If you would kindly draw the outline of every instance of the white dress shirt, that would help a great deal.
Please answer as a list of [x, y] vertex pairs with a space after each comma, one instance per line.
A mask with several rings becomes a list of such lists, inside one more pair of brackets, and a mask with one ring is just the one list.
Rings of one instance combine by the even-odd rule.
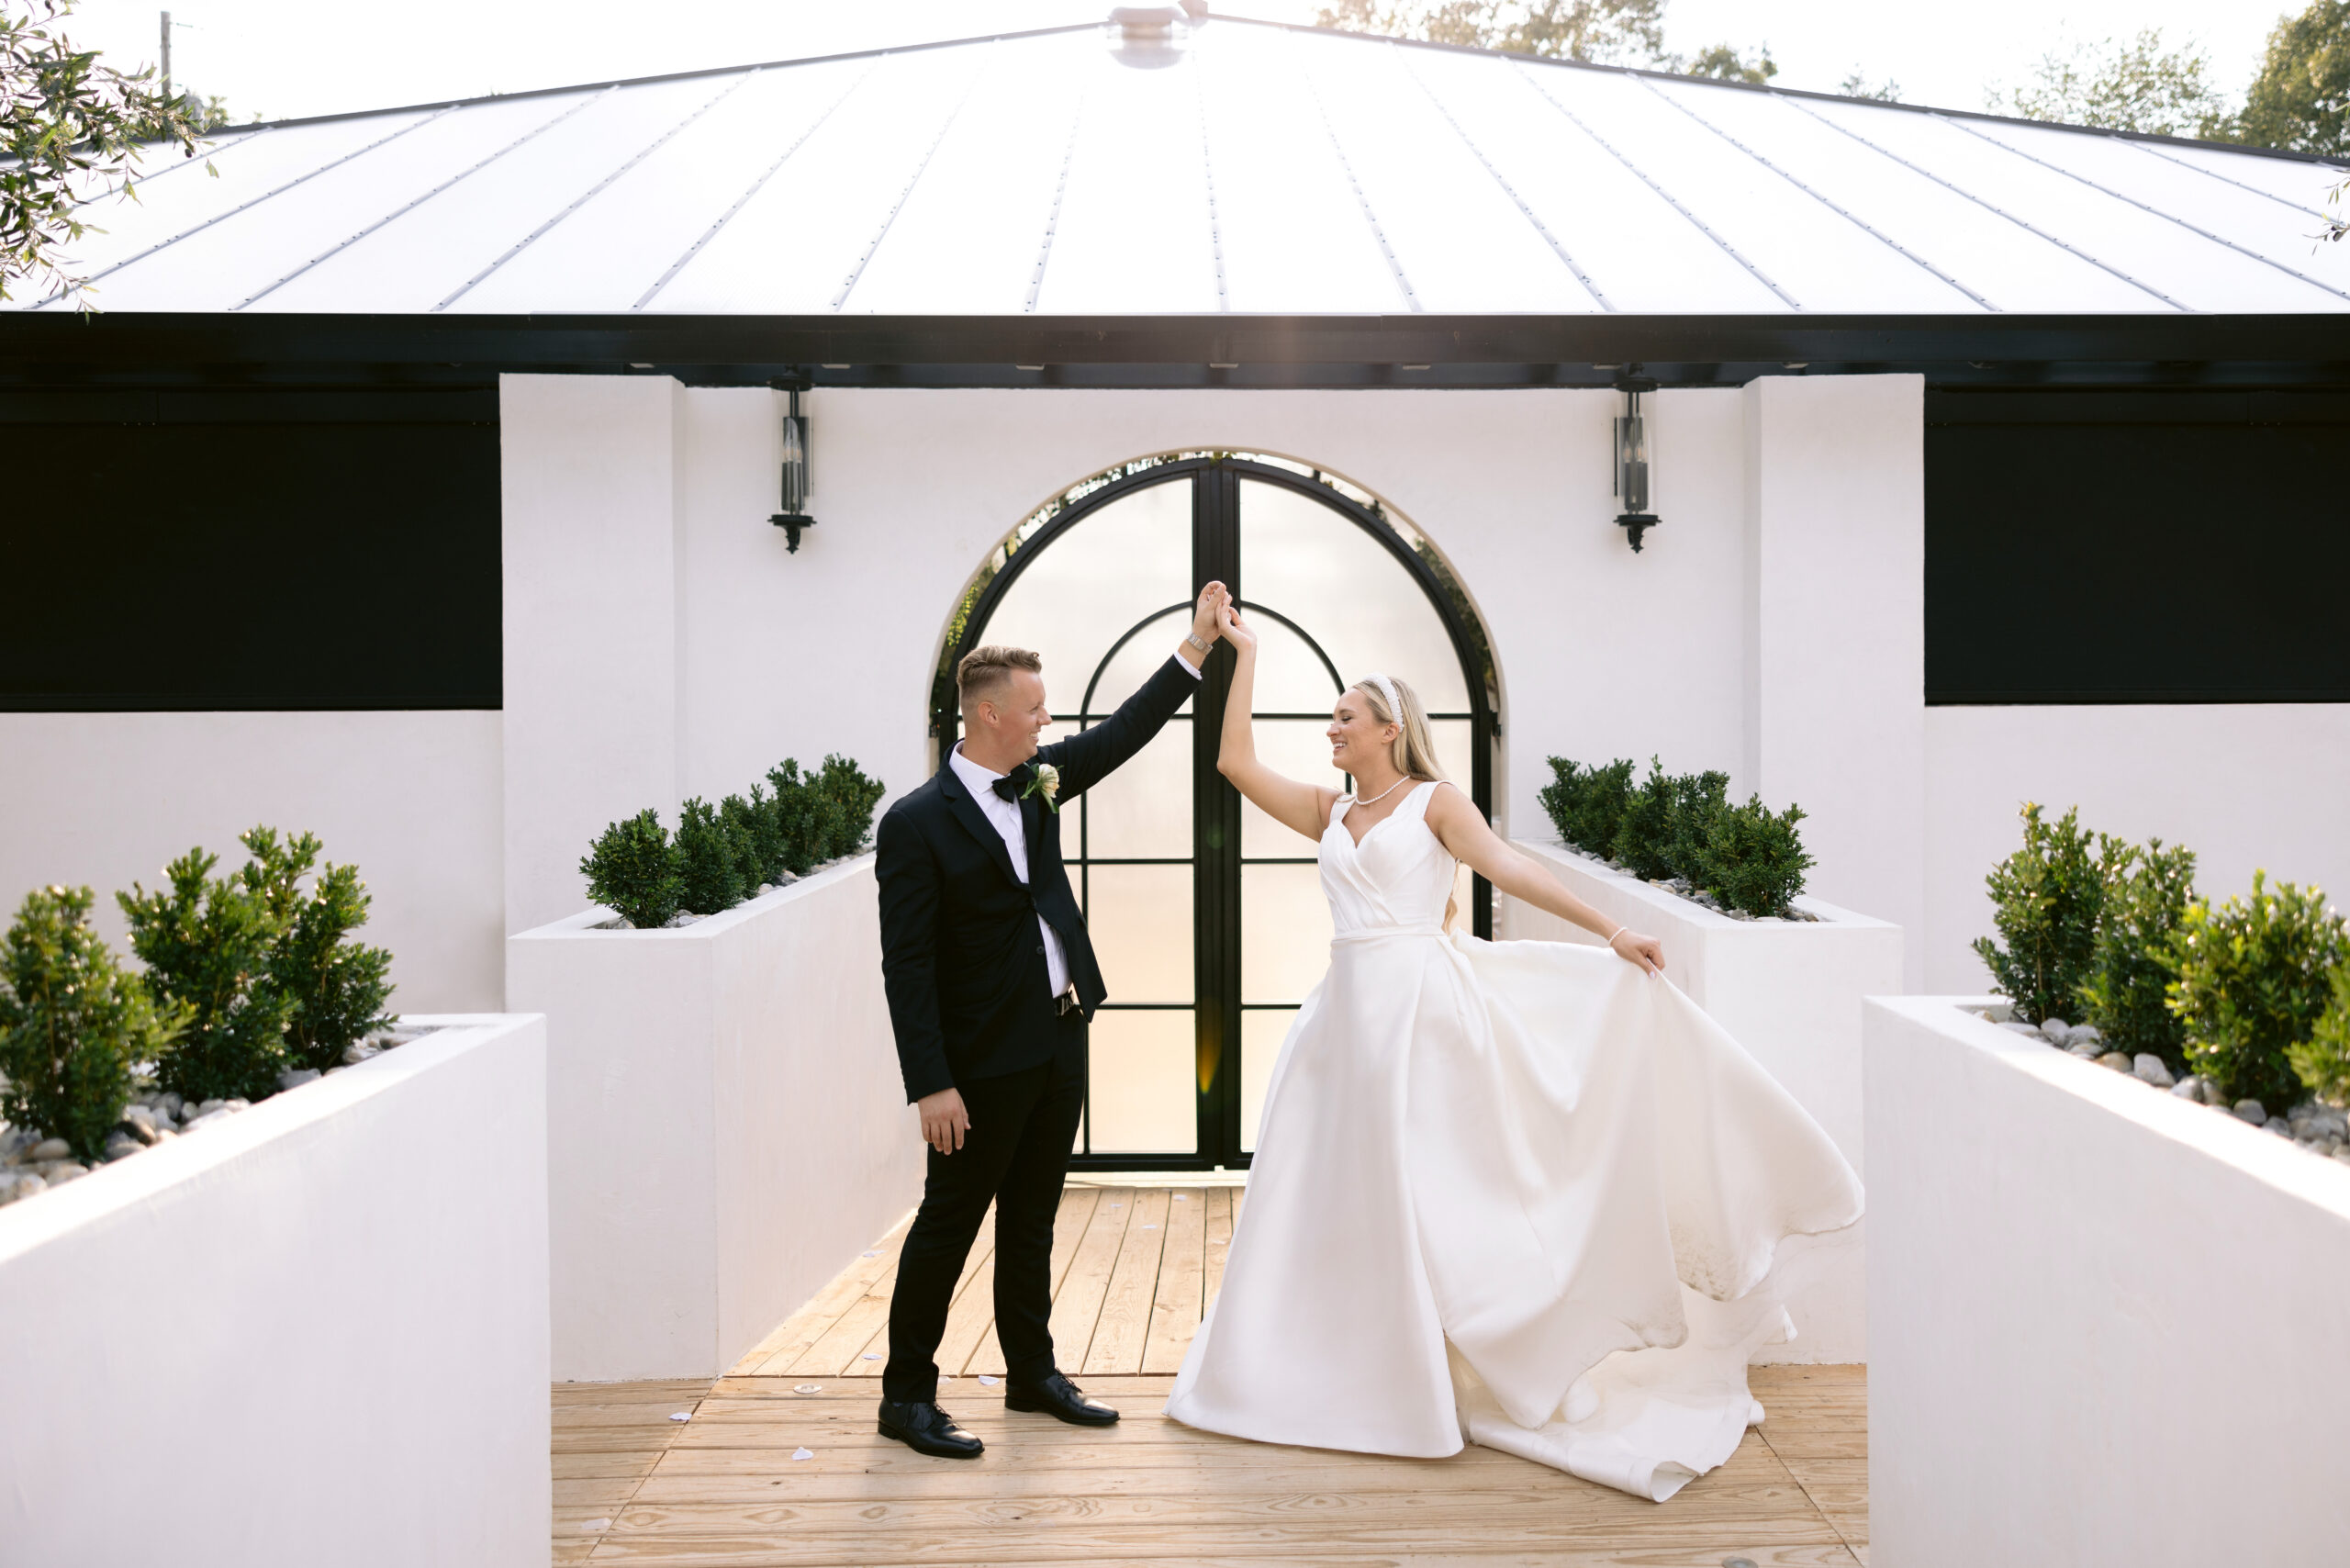
[[[949, 757], [951, 767], [1005, 844], [1017, 879], [1025, 887], [1030, 879], [1022, 812], [1018, 802], [1002, 799], [993, 789], [994, 782], [1008, 776], [990, 770], [965, 756], [959, 740]], [[1058, 933], [1039, 914], [1039, 923], [1046, 961], [1049, 995], [1059, 996], [1071, 984], [1065, 952]], [[1178, 656], [1175, 661], [1197, 680], [1202, 669], [1187, 657]]]

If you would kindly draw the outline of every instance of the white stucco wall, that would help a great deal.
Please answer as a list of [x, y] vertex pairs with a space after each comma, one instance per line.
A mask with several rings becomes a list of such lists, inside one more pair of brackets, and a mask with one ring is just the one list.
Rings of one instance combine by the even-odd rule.
[[0, 1212], [0, 1563], [208, 1568], [410, 1568], [422, 1563], [520, 1568], [546, 1563], [552, 1485], [549, 1452], [544, 1028], [539, 1018], [416, 1019], [452, 1026]]
[[89, 884], [96, 893], [95, 925], [122, 951], [125, 927], [112, 895], [137, 881], [156, 889], [165, 862], [200, 845], [230, 869], [244, 863], [236, 834], [259, 823], [319, 834], [327, 859], [358, 865], [373, 901], [364, 939], [393, 950], [394, 1007], [406, 1012], [482, 1012], [502, 1006], [501, 715], [493, 711], [217, 712], [0, 714], [0, 922], [33, 887]]
[[2350, 885], [2350, 704], [1938, 708], [1927, 713], [1928, 988], [1946, 993], [1981, 990], [1990, 981], [1970, 942], [1994, 929], [1984, 877], [2021, 841], [2018, 813], [2023, 801], [2039, 801], [2053, 814], [2077, 804], [2084, 825], [2140, 842], [2155, 835], [2197, 852], [2199, 889], [2215, 898], [2248, 891], [2255, 867], [2277, 879], [2317, 883], [2342, 900]]
[[1900, 997], [1868, 1003], [1865, 1051], [1870, 1191], [1869, 1516], [1874, 1554], [1903, 1568], [2338, 1564], [2350, 1531], [2339, 1391], [2350, 1371], [2350, 1167], [1961, 1013], [1950, 998]]
[[[1638, 556], [1627, 548], [1608, 476], [1613, 394], [1595, 391], [1147, 392], [819, 390], [805, 400], [815, 431], [814, 529], [795, 555], [774, 527], [777, 395], [763, 389], [679, 389], [660, 377], [505, 377], [509, 929], [577, 906], [579, 855], [603, 823], [643, 808], [744, 790], [783, 756], [848, 752], [900, 794], [927, 767], [926, 701], [940, 634], [971, 573], [1009, 528], [1067, 485], [1138, 454], [1231, 447], [1307, 460], [1377, 493], [1443, 550], [1484, 617], [1503, 678], [1505, 737], [1495, 815], [1536, 824], [1546, 756], [1661, 757], [1668, 769], [1721, 768], [1778, 806], [1797, 799], [1815, 812], [1818, 893], [1908, 925], [1922, 910], [1919, 382], [1905, 376], [1784, 381], [1768, 391], [1669, 391], [1655, 399], [1660, 526]], [[658, 711], [664, 679], [678, 693], [672, 720]], [[1836, 635], [1857, 614], [1860, 638]]]
[[904, 1101], [881, 985], [878, 898], [872, 857], [866, 856], [679, 930], [590, 930], [609, 912], [586, 910], [509, 941], [509, 993], [547, 1017], [553, 1374], [562, 1382], [719, 1375], [916, 1204], [924, 1163], [916, 1118]]

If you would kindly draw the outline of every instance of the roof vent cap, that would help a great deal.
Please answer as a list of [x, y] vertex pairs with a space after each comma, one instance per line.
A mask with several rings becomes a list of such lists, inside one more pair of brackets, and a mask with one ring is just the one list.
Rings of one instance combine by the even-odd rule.
[[1191, 33], [1207, 20], [1207, 6], [1200, 0], [1188, 0], [1183, 4], [1154, 6], [1121, 6], [1112, 9], [1104, 28], [1113, 55], [1122, 63], [1143, 69], [1156, 69], [1177, 63], [1181, 59]]

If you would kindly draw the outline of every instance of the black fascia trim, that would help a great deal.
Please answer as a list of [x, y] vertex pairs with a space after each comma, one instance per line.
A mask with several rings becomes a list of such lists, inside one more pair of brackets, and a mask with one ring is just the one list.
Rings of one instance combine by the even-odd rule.
[[2205, 689], [2055, 689], [2046, 691], [2020, 691], [2015, 689], [1927, 690], [1924, 705], [1930, 708], [1987, 708], [2066, 706], [2161, 706], [2330, 704], [2350, 703], [2350, 688], [2333, 687], [2300, 689], [2264, 687], [2256, 689], [2219, 688]]
[[1733, 386], [1764, 374], [1923, 371], [1939, 384], [2016, 386], [2091, 384], [2184, 386], [2350, 385], [2350, 312], [2277, 315], [1697, 315], [944, 317], [287, 314], [0, 312], [0, 386], [152, 384], [271, 386], [338, 379], [356, 386], [478, 384], [498, 373], [668, 374], [696, 385], [758, 384], [784, 366], [807, 373], [821, 386], [1606, 386], [1622, 364], [1638, 362], [1668, 386]]
[[503, 709], [499, 692], [365, 695], [337, 694], [330, 698], [290, 697], [282, 693], [257, 694], [225, 691], [183, 693], [51, 692], [0, 692], [0, 712], [213, 712], [271, 711], [305, 712], [363, 711], [496, 711]]

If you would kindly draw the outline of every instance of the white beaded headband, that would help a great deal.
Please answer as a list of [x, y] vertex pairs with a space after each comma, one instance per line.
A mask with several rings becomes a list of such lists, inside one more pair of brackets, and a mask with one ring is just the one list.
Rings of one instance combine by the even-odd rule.
[[1382, 674], [1373, 673], [1365, 678], [1365, 684], [1373, 686], [1385, 700], [1391, 714], [1392, 722], [1401, 724], [1404, 718], [1404, 710], [1394, 688], [1387, 677]]

